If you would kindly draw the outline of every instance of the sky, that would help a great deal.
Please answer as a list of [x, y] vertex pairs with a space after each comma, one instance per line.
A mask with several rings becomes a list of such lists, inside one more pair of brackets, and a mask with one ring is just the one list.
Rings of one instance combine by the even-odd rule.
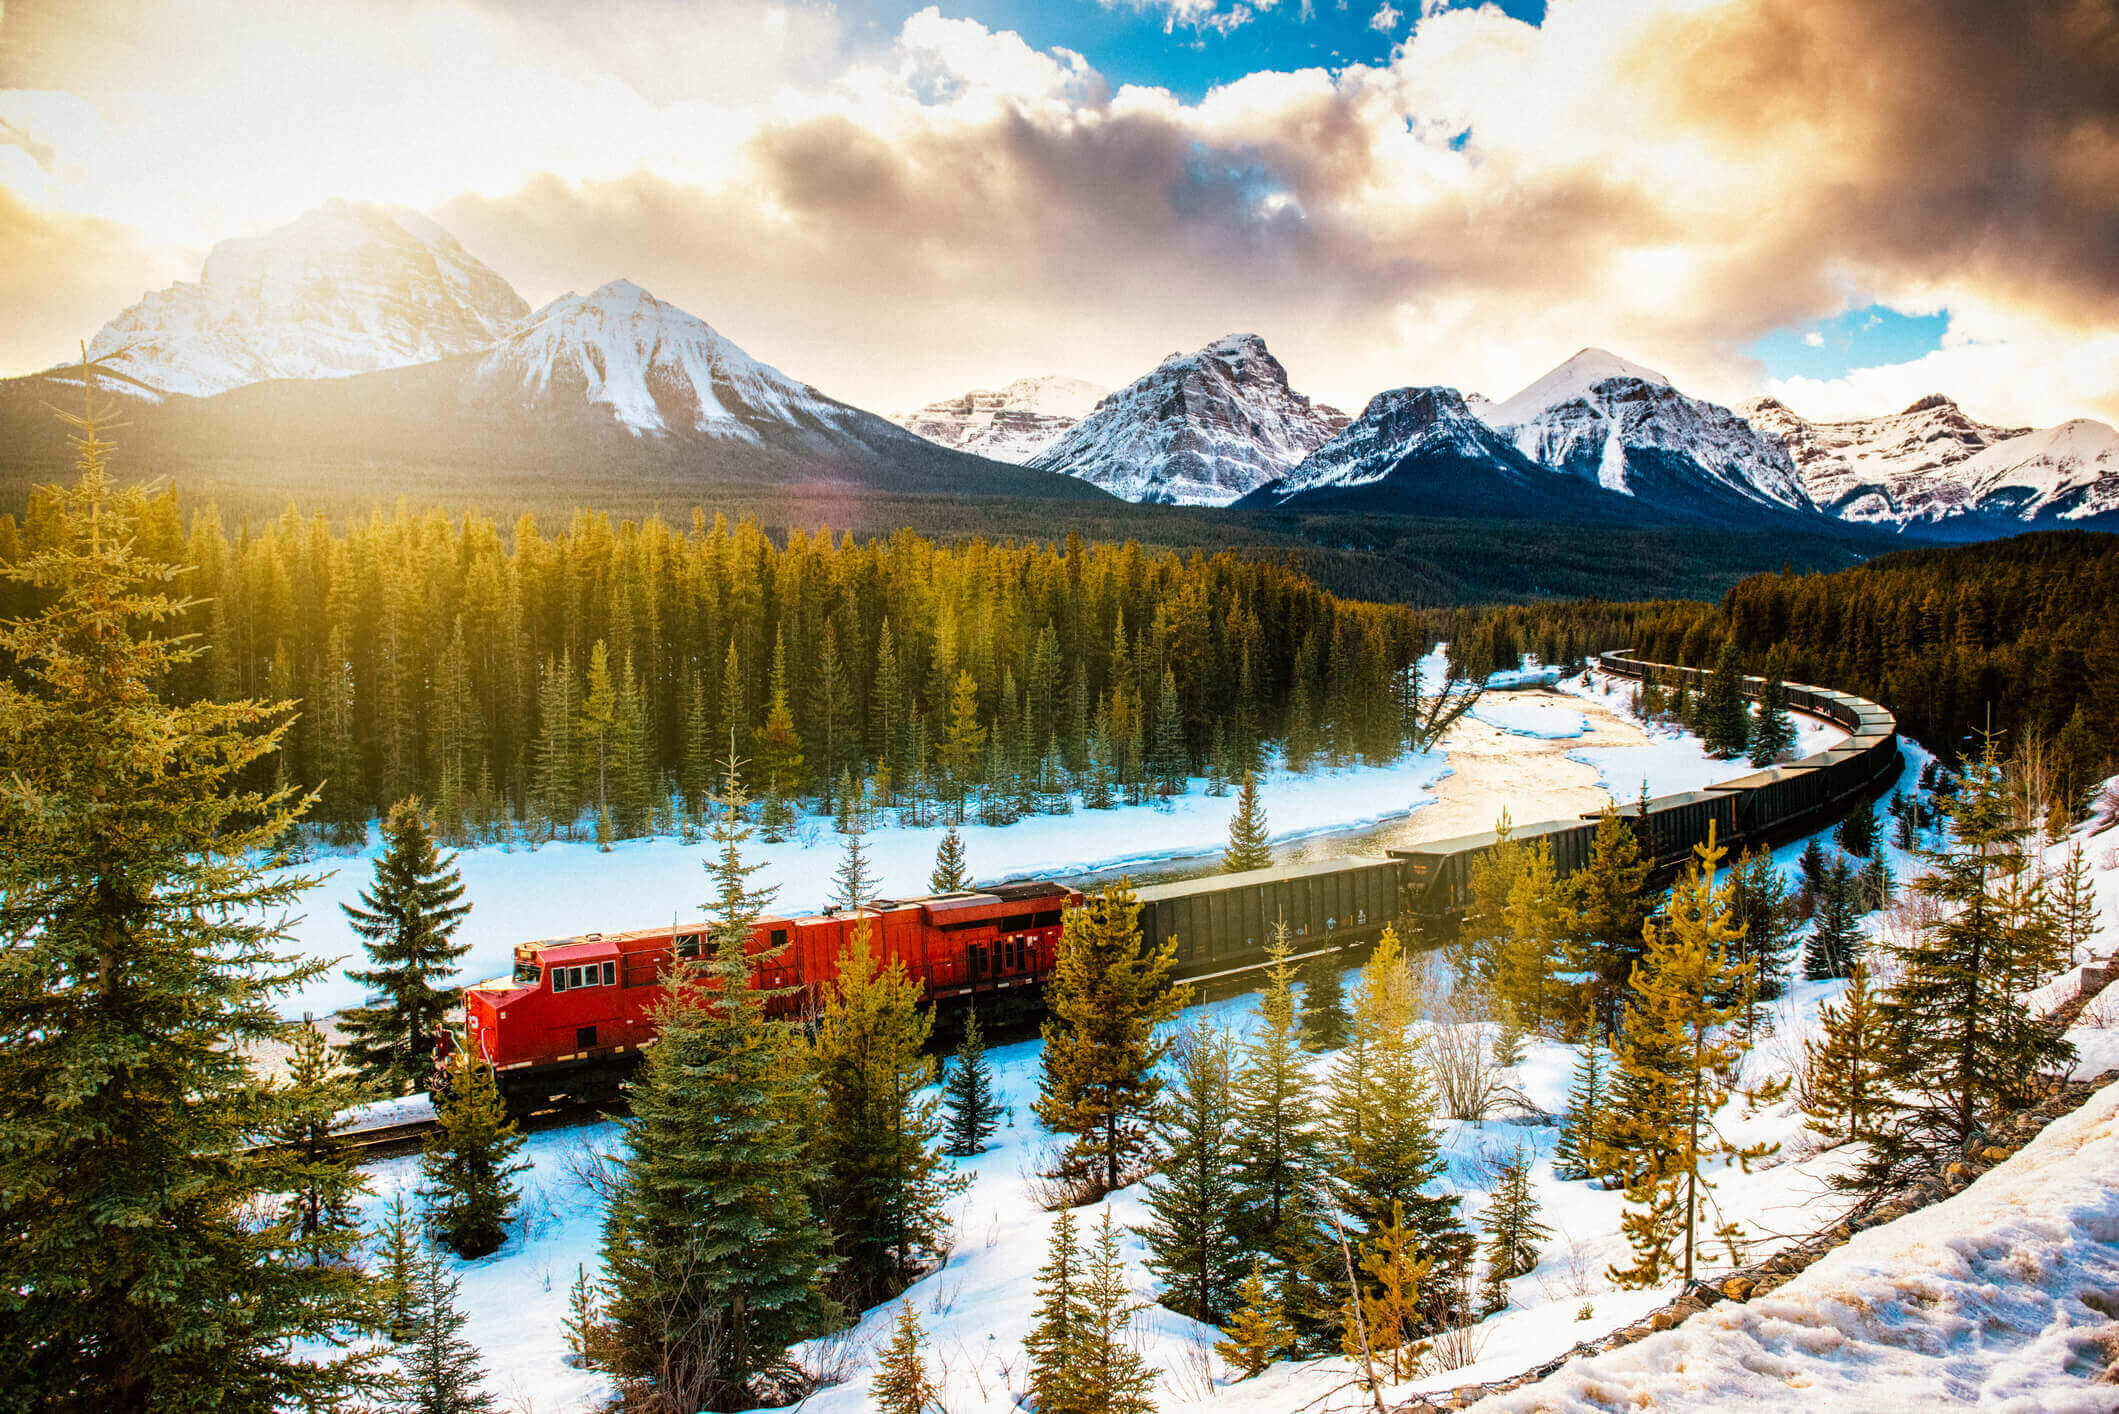
[[1873, 416], [1943, 391], [1976, 416], [2013, 426], [2119, 415], [2119, 24], [2113, 0], [1524, 0], [966, 0], [946, 5], [727, 0], [365, 0], [0, 0], [0, 374], [49, 366], [146, 290], [196, 276], [214, 241], [265, 231], [334, 196], [427, 210], [535, 304], [623, 276], [706, 319], [754, 354], [838, 397], [885, 412], [1043, 372], [1119, 386], [1170, 354], [1239, 330], [1262, 334], [1300, 391], [1352, 410], [1382, 389], [1435, 382], [1504, 397], [1583, 346], [1603, 346], [1721, 402], [1771, 393], [1810, 417]]

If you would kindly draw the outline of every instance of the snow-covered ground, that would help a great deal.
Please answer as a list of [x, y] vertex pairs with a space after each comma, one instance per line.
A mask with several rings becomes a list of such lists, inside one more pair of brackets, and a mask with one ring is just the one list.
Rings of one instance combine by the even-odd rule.
[[[1698, 738], [1672, 725], [1660, 724], [1643, 728], [1653, 739], [1650, 745], [1631, 747], [1581, 748], [1568, 753], [1571, 758], [1596, 768], [1606, 790], [1622, 802], [1637, 798], [1644, 781], [1651, 797], [1701, 788], [1711, 782], [1733, 779], [1753, 770], [1745, 761], [1719, 761], [1709, 756]], [[1848, 734], [1836, 725], [1800, 714], [1791, 714], [1798, 738], [1790, 759], [1798, 759], [1846, 740]], [[1557, 690], [1576, 696], [1593, 697], [1623, 711], [1633, 686], [1629, 681], [1596, 674], [1590, 686], [1583, 686], [1579, 676], [1564, 679]]]
[[[2119, 1086], [1962, 1195], [1910, 1222], [1872, 1231], [1768, 1300], [1712, 1313], [1674, 1333], [1564, 1372], [1492, 1407], [1586, 1409], [1803, 1405], [1817, 1409], [1925, 1408], [1958, 1401], [2011, 1409], [2110, 1408], [2067, 1400], [2085, 1377], [2086, 1290], [2112, 1291], [2119, 1267]], [[1034, 1040], [990, 1052], [1008, 1119], [988, 1153], [957, 1163], [975, 1176], [955, 1207], [954, 1245], [945, 1264], [906, 1292], [928, 1333], [928, 1360], [950, 1414], [1012, 1414], [1027, 1377], [1022, 1343], [1035, 1307], [1034, 1281], [1055, 1218], [1032, 1201], [1027, 1181], [1045, 1141], [1029, 1111], [1040, 1064]], [[1445, 1122], [1446, 1184], [1474, 1223], [1488, 1196], [1493, 1159], [1521, 1144], [1535, 1157], [1533, 1189], [1551, 1236], [1535, 1271], [1510, 1283], [1511, 1308], [1474, 1328], [1472, 1363], [1411, 1380], [1398, 1395], [1509, 1376], [1645, 1314], [1676, 1291], [1618, 1291], [1603, 1272], [1628, 1254], [1619, 1226], [1623, 1196], [1552, 1175], [1554, 1124]], [[584, 1156], [617, 1143], [613, 1123], [532, 1135], [522, 1211], [499, 1253], [455, 1268], [492, 1389], [506, 1406], [547, 1414], [586, 1408], [605, 1390], [602, 1379], [566, 1364], [562, 1325], [577, 1264], [594, 1272], [602, 1206], [579, 1176]], [[1343, 1359], [1280, 1363], [1253, 1380], [1235, 1381], [1212, 1353], [1215, 1332], [1153, 1304], [1139, 1318], [1142, 1349], [1161, 1374], [1156, 1407], [1267, 1414], [1364, 1408]], [[1791, 1099], [1753, 1112], [1740, 1098], [1721, 1117], [1732, 1138], [1781, 1143], [1781, 1151], [1744, 1174], [1732, 1165], [1714, 1174], [1718, 1202], [1750, 1235], [1745, 1261], [1828, 1224], [1843, 1201], [1828, 1185], [1842, 1158], [1816, 1147]], [[870, 1410], [874, 1354], [895, 1315], [889, 1306], [868, 1312], [852, 1331], [809, 1348], [811, 1364], [840, 1376], [804, 1407], [841, 1414]], [[1746, 1086], [1791, 1072], [1818, 1012], [1845, 984], [1796, 981], [1745, 1066]], [[1564, 1110], [1577, 1048], [1541, 1039], [1528, 1043], [1515, 1083], [1536, 1110], [1555, 1119]], [[2085, 1056], [2078, 1075], [2119, 1064], [2119, 993], [2113, 993], [2069, 1033]], [[1145, 1216], [1138, 1186], [1109, 1196], [1137, 1293], [1152, 1302], [1156, 1288], [1131, 1227]], [[2119, 852], [2090, 840], [2103, 928], [2099, 952], [2119, 944]], [[363, 1217], [372, 1223], [396, 1187], [417, 1184], [416, 1160], [377, 1163]], [[1256, 1022], [1256, 998], [1241, 996], [1190, 1010], [1184, 1020], [1246, 1029]], [[1885, 856], [1901, 883], [1915, 871], [1906, 854], [1886, 844]], [[1904, 784], [1909, 791], [1928, 754], [1909, 742]], [[1775, 852], [1791, 875], [1802, 840]]]
[[1481, 698], [1470, 715], [1502, 730], [1520, 736], [1543, 739], [1569, 739], [1582, 736], [1589, 730], [1587, 719], [1580, 713], [1548, 701], [1489, 694]]

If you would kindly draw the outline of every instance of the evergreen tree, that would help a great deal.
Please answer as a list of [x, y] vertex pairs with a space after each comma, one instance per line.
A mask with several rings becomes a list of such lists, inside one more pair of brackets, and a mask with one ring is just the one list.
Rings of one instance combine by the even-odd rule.
[[574, 728], [575, 711], [570, 656], [563, 654], [556, 663], [548, 657], [543, 665], [539, 693], [539, 732], [534, 754], [533, 793], [548, 836], [564, 829], [571, 835], [579, 809]]
[[497, 1250], [505, 1240], [505, 1226], [520, 1196], [512, 1178], [530, 1167], [515, 1158], [524, 1140], [508, 1118], [491, 1067], [467, 1051], [459, 1054], [448, 1083], [433, 1095], [436, 1125], [425, 1141], [420, 1165], [425, 1183], [420, 1192], [431, 1223], [443, 1243], [463, 1258], [477, 1258]]
[[928, 1375], [921, 1348], [924, 1335], [911, 1302], [901, 1302], [890, 1342], [880, 1359], [878, 1372], [872, 1387], [874, 1401], [881, 1414], [925, 1414], [929, 1407], [938, 1404], [938, 1394]]
[[2081, 842], [2071, 844], [2067, 861], [2058, 872], [2054, 885], [2048, 894], [2052, 930], [2063, 953], [2064, 963], [2071, 966], [2090, 957], [2097, 929], [2097, 905], [2091, 873]]
[[1301, 1046], [1304, 1050], [1314, 1053], [1336, 1050], [1345, 1044], [1351, 1024], [1346, 1007], [1341, 967], [1336, 955], [1329, 954], [1312, 960], [1304, 970], [1300, 1025]]
[[1539, 1263], [1539, 1245], [1551, 1236], [1549, 1229], [1538, 1221], [1535, 1198], [1530, 1187], [1530, 1162], [1520, 1142], [1509, 1158], [1499, 1164], [1492, 1198], [1485, 1215], [1487, 1273], [1482, 1303], [1488, 1311], [1500, 1311], [1508, 1305], [1506, 1281], [1533, 1271]]
[[806, 782], [803, 742], [795, 726], [789, 696], [784, 633], [776, 635], [764, 722], [752, 732], [752, 772], [762, 789], [769, 804], [802, 794]]
[[1202, 1026], [1187, 1031], [1178, 1045], [1170, 1094], [1157, 1115], [1162, 1161], [1143, 1199], [1151, 1218], [1139, 1231], [1151, 1251], [1147, 1266], [1164, 1280], [1163, 1304], [1198, 1321], [1219, 1325], [1232, 1308], [1243, 1247], [1231, 1224], [1236, 1200], [1236, 1119], [1231, 1102], [1234, 1048], [1227, 1032]]
[[1891, 799], [1890, 812], [1894, 821], [1893, 843], [1902, 850], [1913, 851], [1919, 846], [1918, 831], [1920, 823], [1920, 809], [1916, 799], [1908, 796], [1902, 791], [1895, 791]]
[[1607, 1104], [1604, 1053], [1594, 1042], [1583, 1045], [1573, 1076], [1568, 1113], [1555, 1148], [1555, 1176], [1567, 1180], [1581, 1180], [1603, 1176], [1597, 1157], [1602, 1150]]
[[1423, 1322], [1423, 1311], [1434, 1304], [1426, 1292], [1434, 1259], [1419, 1252], [1417, 1234], [1405, 1224], [1402, 1206], [1394, 1204], [1388, 1221], [1377, 1226], [1361, 1244], [1360, 1267], [1366, 1279], [1353, 1296], [1370, 1360], [1381, 1357], [1384, 1375], [1394, 1383], [1416, 1373], [1429, 1348], [1414, 1339]]
[[748, 884], [757, 866], [744, 863], [743, 794], [731, 761], [716, 806], [708, 915], [709, 957], [672, 972], [657, 1019], [657, 1036], [633, 1082], [624, 1161], [605, 1219], [603, 1250], [609, 1284], [610, 1365], [621, 1390], [652, 1391], [678, 1414], [752, 1407], [751, 1378], [783, 1358], [788, 1345], [824, 1329], [825, 1234], [809, 1208], [814, 1172], [805, 1155], [806, 1068], [791, 1024], [768, 1018], [767, 1006], [779, 994], [760, 985], [756, 970], [774, 957], [750, 951], [753, 929], [771, 895]]
[[863, 834], [857, 823], [843, 835], [842, 857], [833, 874], [833, 885], [830, 897], [831, 904], [840, 911], [851, 912], [864, 908], [875, 899], [876, 881], [867, 859]]
[[1731, 912], [1740, 930], [1735, 952], [1736, 960], [1751, 964], [1751, 994], [1746, 1003], [1745, 1021], [1747, 1033], [1755, 1023], [1755, 1004], [1775, 1000], [1785, 994], [1788, 969], [1795, 949], [1795, 906], [1786, 881], [1767, 850], [1755, 848], [1746, 851], [1728, 879]]
[[411, 1338], [402, 1346], [401, 1371], [392, 1414], [489, 1414], [496, 1407], [491, 1396], [483, 1387], [478, 1348], [461, 1335], [468, 1318], [455, 1306], [459, 1285], [436, 1257], [420, 1262]]
[[1295, 1333], [1265, 1281], [1261, 1264], [1254, 1260], [1250, 1273], [1236, 1289], [1237, 1308], [1223, 1328], [1223, 1338], [1215, 1344], [1215, 1351], [1236, 1371], [1239, 1379], [1254, 1377], [1293, 1349]]
[[1230, 819], [1228, 843], [1224, 850], [1223, 871], [1232, 873], [1269, 867], [1272, 861], [1269, 831], [1265, 811], [1258, 794], [1255, 775], [1246, 771], [1239, 792], [1236, 809]]
[[1073, 1212], [1064, 1210], [1056, 1217], [1049, 1240], [1047, 1261], [1037, 1274], [1038, 1307], [1024, 1345], [1029, 1360], [1028, 1383], [1031, 1406], [1040, 1414], [1099, 1414], [1089, 1401], [1083, 1359], [1090, 1321], [1086, 1287]]
[[1724, 639], [1709, 681], [1703, 690], [1699, 707], [1699, 733], [1709, 754], [1719, 759], [1728, 760], [1744, 755], [1749, 743], [1750, 721], [1743, 694], [1743, 676], [1735, 640], [1733, 636]]
[[416, 1324], [422, 1259], [420, 1218], [406, 1201], [403, 1188], [394, 1191], [376, 1235], [375, 1269], [372, 1281], [373, 1327], [399, 1345], [412, 1339]]
[[928, 883], [932, 892], [939, 894], [968, 890], [971, 884], [963, 838], [955, 825], [951, 825], [938, 846], [934, 866]]
[[1086, 1408], [1099, 1414], [1153, 1414], [1152, 1392], [1157, 1374], [1145, 1361], [1131, 1336], [1134, 1318], [1147, 1304], [1136, 1300], [1128, 1283], [1110, 1209], [1105, 1207], [1092, 1245], [1087, 1249], [1083, 1266], [1083, 1306], [1085, 1318], [1079, 1356], [1081, 1367], [1079, 1378]]
[[1943, 847], [1923, 853], [1928, 869], [1912, 886], [1939, 906], [1939, 916], [1893, 948], [1899, 972], [1878, 1006], [1890, 1099], [1872, 1139], [1867, 1178], [1875, 1182], [1903, 1169], [1940, 1165], [1971, 1148], [1995, 1114], [2034, 1095], [2040, 1073], [2064, 1067], [2074, 1054], [2056, 1024], [2031, 1014], [2021, 994], [2058, 967], [2060, 948], [2047, 916], [2008, 908], [2004, 888], [2025, 866], [2027, 832], [2015, 817], [1991, 737], [1979, 761], [1969, 767], [1958, 790], [1946, 803], [1951, 838]]
[[1883, 1099], [1881, 1075], [1883, 1062], [1878, 1011], [1866, 964], [1858, 961], [1850, 969], [1847, 989], [1837, 1004], [1827, 1003], [1820, 1008], [1821, 1037], [1805, 1042], [1805, 1069], [1802, 1108], [1810, 1128], [1841, 1142], [1866, 1138]]
[[1836, 831], [1836, 842], [1842, 851], [1856, 857], [1868, 857], [1874, 848], [1876, 836], [1876, 823], [1873, 809], [1867, 805], [1860, 805], [1853, 809], [1841, 820]]
[[863, 915], [841, 954], [816, 1027], [811, 1070], [821, 1103], [820, 1212], [831, 1214], [839, 1253], [837, 1281], [856, 1309], [895, 1297], [947, 1227], [944, 1202], [964, 1184], [949, 1177], [940, 1150], [942, 1127], [940, 1096], [921, 1093], [934, 1082], [935, 1062], [923, 1049], [932, 1032], [932, 1013], [920, 1006], [921, 989], [896, 957], [879, 966], [870, 919]]
[[1544, 1027], [1548, 1020], [1559, 1019], [1571, 1023], [1570, 1030], [1589, 1019], [1589, 1010], [1575, 1003], [1575, 992], [1555, 986], [1555, 971], [1562, 967], [1579, 924], [1571, 889], [1558, 876], [1550, 842], [1541, 841], [1518, 846], [1520, 865], [1510, 887], [1503, 913], [1503, 925], [1493, 945], [1493, 987], [1503, 1006], [1506, 1030], [1519, 1037], [1522, 1029]]
[[1569, 969], [1586, 975], [1585, 1006], [1608, 1043], [1615, 1035], [1631, 973], [1642, 952], [1643, 931], [1654, 901], [1647, 884], [1651, 862], [1644, 858], [1638, 834], [1608, 806], [1600, 817], [1587, 863], [1568, 879], [1575, 932], [1566, 951]]
[[166, 699], [202, 651], [174, 627], [192, 606], [166, 592], [175, 574], [154, 534], [156, 504], [142, 489], [113, 487], [93, 408], [97, 366], [83, 361], [84, 414], [66, 416], [80, 476], [71, 487], [40, 492], [40, 533], [0, 566], [11, 614], [0, 621], [0, 757], [0, 885], [8, 943], [0, 973], [0, 1323], [0, 1385], [21, 1408], [172, 1410], [337, 1405], [357, 1390], [370, 1357], [341, 1351], [361, 1311], [361, 1292], [344, 1270], [303, 1263], [290, 1225], [258, 1217], [282, 1188], [276, 1164], [238, 1157], [271, 1124], [277, 1102], [249, 1056], [283, 1029], [272, 1003], [325, 969], [287, 960], [285, 919], [313, 878], [261, 873], [263, 851], [292, 827], [307, 802], [246, 787], [283, 742], [292, 703]]
[[1182, 998], [1168, 981], [1175, 954], [1173, 940], [1158, 944], [1138, 936], [1138, 902], [1129, 884], [1121, 879], [1066, 914], [1057, 964], [1046, 986], [1048, 1018], [1043, 1027], [1042, 1073], [1035, 1114], [1048, 1130], [1073, 1136], [1062, 1167], [1107, 1191], [1121, 1185], [1149, 1150], [1146, 1122], [1163, 1088], [1156, 1069], [1169, 1046], [1156, 1032], [1177, 1013]]
[[951, 799], [951, 824], [961, 824], [964, 818], [964, 801], [977, 778], [988, 733], [979, 718], [976, 680], [967, 672], [959, 672], [951, 687], [949, 724], [940, 751], [940, 763]]
[[994, 1095], [990, 1063], [986, 1059], [976, 1008], [967, 1013], [964, 1033], [944, 1082], [946, 1150], [952, 1155], [963, 1157], [983, 1152], [988, 1138], [998, 1126], [1001, 1107]]
[[1153, 728], [1153, 760], [1157, 794], [1166, 798], [1184, 793], [1189, 766], [1174, 672], [1167, 666], [1163, 669]]
[[1769, 675], [1760, 688], [1751, 727], [1748, 759], [1751, 765], [1762, 768], [1773, 765], [1793, 750], [1797, 739], [1795, 728], [1787, 707], [1786, 688], [1778, 677]]
[[1804, 952], [1804, 975], [1813, 980], [1847, 977], [1862, 948], [1861, 909], [1854, 871], [1843, 857], [1837, 858], [1827, 872]]
[[1895, 892], [1895, 879], [1880, 850], [1868, 859], [1858, 873], [1856, 881], [1857, 908], [1865, 913], [1889, 907]]
[[1813, 835], [1807, 841], [1798, 861], [1798, 885], [1795, 899], [1798, 916], [1806, 920], [1815, 913], [1826, 891], [1833, 861], [1825, 852], [1820, 836]]
[[577, 1263], [576, 1278], [569, 1288], [567, 1314], [562, 1323], [569, 1350], [567, 1363], [586, 1369], [601, 1368], [604, 1339], [600, 1286], [590, 1281], [584, 1264]]
[[277, 1092], [282, 1112], [271, 1130], [286, 1187], [282, 1210], [299, 1261], [317, 1267], [346, 1265], [361, 1239], [356, 1208], [357, 1195], [367, 1190], [367, 1180], [355, 1165], [355, 1154], [339, 1132], [342, 1113], [362, 1099], [359, 1084], [338, 1064], [321, 1030], [307, 1018], [293, 1031], [287, 1079]]
[[1288, 935], [1284, 922], [1277, 924], [1266, 950], [1269, 961], [1259, 1005], [1261, 1025], [1244, 1041], [1231, 1089], [1238, 1137], [1235, 1169], [1239, 1231], [1250, 1248], [1267, 1251], [1283, 1264], [1295, 1261], [1300, 1235], [1287, 1230], [1295, 1196], [1315, 1184], [1321, 1172], [1321, 1153], [1309, 1070], [1302, 1057], [1296, 1025]]
[[[1715, 1003], [1716, 996], [1742, 995], [1745, 964], [1731, 958], [1737, 935], [1726, 888], [1715, 884], [1715, 872], [1724, 853], [1710, 836], [1696, 849], [1694, 862], [1670, 896], [1668, 922], [1651, 926], [1626, 1007], [1625, 1023], [1614, 1050], [1615, 1085], [1592, 1160], [1599, 1169], [1624, 1176], [1628, 1209], [1621, 1223], [1637, 1259], [1629, 1268], [1610, 1267], [1608, 1278], [1629, 1288], [1658, 1285], [1676, 1268], [1687, 1283], [1693, 1279], [1699, 1220], [1713, 1206], [1712, 1185], [1701, 1170], [1705, 1160], [1725, 1155], [1746, 1164], [1770, 1151], [1764, 1145], [1741, 1146], [1721, 1135], [1714, 1118], [1729, 1097], [1740, 1050], [1727, 1029], [1739, 1008]], [[1714, 1234], [1732, 1244], [1742, 1235], [1735, 1223], [1722, 1222]]]
[[383, 827], [384, 850], [375, 862], [373, 883], [359, 894], [359, 905], [340, 905], [353, 931], [362, 938], [372, 967], [347, 973], [350, 980], [382, 997], [375, 1005], [348, 1008], [341, 1019], [348, 1056], [363, 1081], [387, 1094], [400, 1095], [419, 1089], [433, 1073], [436, 1039], [454, 1002], [454, 990], [437, 985], [452, 976], [470, 944], [451, 941], [470, 910], [453, 855], [441, 856], [416, 798], [396, 805]]
[[617, 694], [613, 682], [606, 643], [600, 639], [593, 645], [574, 735], [583, 754], [577, 776], [593, 783], [592, 800], [599, 817], [599, 844], [607, 847], [611, 813], [610, 766], [617, 726]]

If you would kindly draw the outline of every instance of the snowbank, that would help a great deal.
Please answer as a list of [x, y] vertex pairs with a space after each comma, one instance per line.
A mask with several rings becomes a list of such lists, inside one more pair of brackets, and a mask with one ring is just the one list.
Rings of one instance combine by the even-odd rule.
[[1498, 698], [1488, 695], [1481, 698], [1469, 715], [1513, 735], [1542, 739], [1568, 739], [1585, 735], [1589, 729], [1587, 719], [1581, 713], [1552, 703], [1531, 699]]
[[[1719, 761], [1708, 754], [1698, 738], [1669, 725], [1643, 725], [1643, 730], [1654, 739], [1647, 746], [1582, 748], [1569, 752], [1570, 758], [1596, 768], [1606, 789], [1621, 802], [1637, 798], [1644, 780], [1652, 797], [1701, 788], [1704, 784], [1734, 779], [1754, 770], [1745, 760]], [[1796, 729], [1796, 743], [1790, 759], [1798, 759], [1847, 740], [1849, 734], [1837, 726], [1796, 712], [1790, 715]], [[1568, 678], [1557, 686], [1560, 692], [1607, 701], [1622, 700], [1633, 684], [1595, 674], [1590, 685], [1584, 686], [1579, 676]]]
[[2119, 1084], [2113, 1084], [1962, 1192], [1908, 1220], [1865, 1231], [1769, 1296], [1744, 1305], [1721, 1305], [1637, 1344], [1574, 1363], [1535, 1385], [1472, 1405], [1482, 1411], [1589, 1411], [1760, 1408], [1875, 1410], [1966, 1406], [2023, 1411], [2111, 1410], [2113, 1387], [2091, 1383], [2113, 1358], [2110, 1294], [2119, 1285]]

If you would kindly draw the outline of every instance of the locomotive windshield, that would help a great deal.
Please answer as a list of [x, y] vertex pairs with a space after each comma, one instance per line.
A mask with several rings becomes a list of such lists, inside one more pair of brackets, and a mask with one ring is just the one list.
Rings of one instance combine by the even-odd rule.
[[540, 979], [540, 969], [538, 963], [533, 959], [524, 960], [520, 959], [516, 962], [512, 979], [515, 983], [523, 985], [536, 985]]

